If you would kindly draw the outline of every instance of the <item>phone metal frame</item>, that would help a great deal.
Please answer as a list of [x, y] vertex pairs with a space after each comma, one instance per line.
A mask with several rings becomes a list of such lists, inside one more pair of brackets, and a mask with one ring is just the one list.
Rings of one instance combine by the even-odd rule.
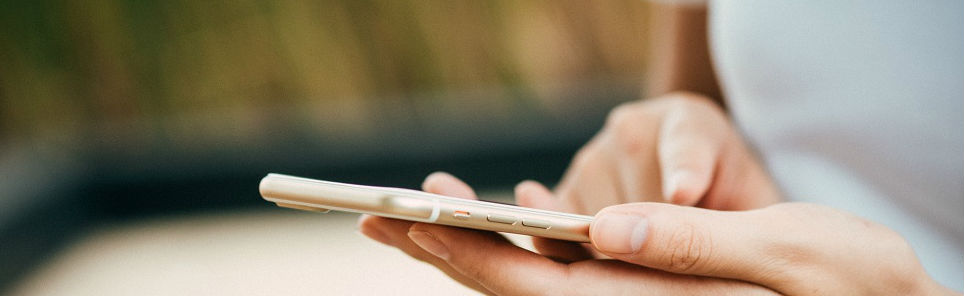
[[259, 191], [264, 199], [283, 207], [324, 213], [332, 210], [368, 214], [385, 217], [421, 222], [484, 230], [512, 233], [578, 242], [589, 242], [589, 226], [594, 217], [520, 207], [512, 205], [450, 197], [407, 189], [359, 185], [317, 180], [272, 173], [262, 179], [259, 185]]

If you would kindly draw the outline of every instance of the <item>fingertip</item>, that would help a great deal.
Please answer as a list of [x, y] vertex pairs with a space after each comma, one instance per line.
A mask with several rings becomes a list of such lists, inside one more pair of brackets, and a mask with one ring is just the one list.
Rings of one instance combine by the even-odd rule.
[[417, 246], [436, 257], [443, 260], [449, 260], [451, 256], [447, 247], [441, 242], [432, 233], [425, 231], [413, 230], [415, 224], [406, 235], [417, 245]]
[[427, 223], [415, 222], [410, 226], [408, 231], [409, 233], [417, 231], [422, 232], [429, 232], [432, 225]]
[[356, 222], [356, 228], [360, 229], [369, 223], [371, 223], [371, 222], [367, 220], [370, 220], [371, 215], [365, 214], [360, 214]]
[[467, 277], [476, 281], [494, 294], [523, 295], [537, 294], [536, 291], [549, 291], [547, 286], [540, 286], [531, 279], [531, 274], [540, 274], [540, 278], [554, 277], [558, 279], [565, 273], [558, 272], [563, 266], [542, 256], [516, 246], [500, 234], [493, 232], [424, 223], [415, 223], [409, 229], [409, 237], [424, 250], [443, 260], [451, 267]]
[[542, 184], [538, 182], [533, 180], [524, 180], [516, 185], [514, 188], [515, 193], [518, 194], [523, 193], [523, 192], [535, 189], [540, 186]]
[[[481, 248], [495, 241], [504, 240], [504, 238], [492, 232], [486, 232], [441, 225], [425, 223], [414, 223], [409, 227], [407, 235], [411, 239], [421, 248], [439, 258], [448, 261], [452, 256], [452, 252], [457, 253], [462, 253], [466, 250], [474, 248]], [[493, 235], [499, 238], [494, 240]]]
[[363, 230], [363, 229], [376, 227], [376, 223], [372, 218], [373, 216], [365, 214], [361, 214], [363, 215], [360, 215], [356, 223], [356, 228], [359, 230]]
[[416, 222], [411, 225], [408, 230], [408, 234], [410, 235], [417, 232], [423, 233], [427, 233], [431, 235], [437, 239], [439, 235], [445, 232], [450, 229], [457, 231], [460, 229], [449, 226], [428, 223]]
[[447, 245], [457, 246], [454, 248], [461, 248], [467, 246], [482, 246], [488, 243], [496, 241], [507, 241], [504, 237], [494, 232], [454, 227], [450, 226], [426, 223], [414, 223], [409, 227], [408, 232], [424, 232], [430, 234], [439, 241]]
[[392, 246], [393, 242], [390, 236], [385, 233], [385, 230], [382, 229], [380, 221], [375, 217], [368, 215], [361, 215], [357, 222], [357, 228], [360, 233], [367, 237], [386, 245]]
[[[647, 236], [648, 232], [649, 223], [645, 216], [632, 212], [620, 211], [621, 206], [612, 206], [600, 211], [596, 216], [591, 224], [590, 229], [591, 242], [596, 249], [608, 255], [622, 256], [637, 253], [640, 249]], [[630, 205], [644, 205], [642, 204], [627, 204]]]
[[455, 177], [448, 173], [440, 171], [436, 171], [428, 175], [422, 182], [421, 187], [424, 191], [429, 192], [437, 188], [439, 183], [445, 183], [447, 180], [456, 179]]
[[426, 177], [422, 184], [423, 190], [427, 192], [466, 199], [476, 199], [476, 196], [471, 187], [453, 175], [443, 172], [435, 172]]
[[559, 262], [566, 262], [564, 263], [593, 259], [592, 253], [582, 244], [552, 239], [533, 237], [532, 240], [533, 247], [542, 255]]
[[709, 184], [708, 176], [701, 176], [690, 171], [683, 170], [672, 174], [664, 183], [663, 189], [664, 201], [679, 205], [691, 206], [697, 204], [705, 193]]
[[431, 173], [427, 176], [425, 181], [441, 178], [445, 179], [446, 178], [451, 179], [455, 179], [457, 178], [449, 173], [442, 171], [436, 171]]
[[553, 197], [551, 191], [539, 182], [530, 180], [527, 180], [520, 183], [515, 187], [514, 192], [516, 197], [516, 201], [520, 206], [543, 209], [549, 209], [551, 206], [551, 200]]

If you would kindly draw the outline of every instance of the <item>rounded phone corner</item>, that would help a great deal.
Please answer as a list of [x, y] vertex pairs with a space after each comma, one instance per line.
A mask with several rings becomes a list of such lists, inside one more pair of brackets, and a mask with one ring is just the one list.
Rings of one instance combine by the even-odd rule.
[[258, 188], [260, 193], [262, 197], [269, 195], [270, 195], [273, 182], [273, 176], [271, 176], [275, 174], [268, 174], [267, 176], [263, 177], [259, 183], [259, 187]]

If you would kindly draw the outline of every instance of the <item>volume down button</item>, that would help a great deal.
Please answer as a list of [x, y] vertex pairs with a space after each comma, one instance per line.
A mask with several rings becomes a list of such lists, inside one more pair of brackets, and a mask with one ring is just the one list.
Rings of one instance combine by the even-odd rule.
[[522, 225], [525, 226], [529, 227], [545, 229], [549, 229], [550, 227], [550, 223], [546, 221], [541, 220], [529, 219], [523, 219], [522, 221]]

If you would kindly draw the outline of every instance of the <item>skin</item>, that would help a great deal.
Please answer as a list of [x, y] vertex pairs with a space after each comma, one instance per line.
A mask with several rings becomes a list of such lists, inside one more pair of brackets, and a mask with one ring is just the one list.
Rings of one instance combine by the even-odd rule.
[[[734, 280], [676, 274], [616, 260], [606, 259], [593, 259], [578, 245], [557, 241], [557, 252], [569, 247], [574, 252], [565, 256], [584, 258], [571, 261], [562, 261], [558, 258], [553, 259], [518, 247], [496, 233], [368, 216], [360, 218], [360, 229], [362, 233], [385, 244], [396, 247], [411, 256], [435, 266], [457, 281], [484, 294], [495, 295], [540, 295], [595, 294], [671, 295], [684, 293], [688, 295], [774, 295], [774, 292], [761, 286]], [[464, 198], [475, 199], [475, 195], [469, 186], [450, 175], [436, 172], [428, 177], [423, 186], [424, 191]], [[551, 198], [551, 193], [544, 189], [526, 193], [535, 198]]]
[[[828, 207], [801, 203], [781, 203], [780, 192], [729, 120], [709, 60], [705, 29], [706, 7], [654, 4], [654, 15], [655, 57], [647, 88], [652, 99], [625, 104], [613, 110], [605, 126], [576, 156], [555, 192], [533, 181], [521, 182], [514, 190], [519, 206], [595, 215], [590, 231], [591, 245], [533, 238], [536, 253], [517, 247], [496, 233], [362, 215], [358, 227], [363, 234], [432, 265], [459, 282], [482, 293], [496, 295], [619, 294], [644, 295], [956, 295], [927, 276], [905, 239], [886, 227]], [[425, 179], [423, 191], [470, 199], [477, 198], [470, 187], [451, 175], [436, 172]]]
[[[931, 295], [954, 294], [928, 277], [906, 241], [888, 228], [831, 208], [805, 203], [779, 203], [779, 192], [723, 115], [723, 111], [708, 100], [687, 92], [618, 107], [601, 133], [580, 152], [555, 194], [532, 180], [518, 184], [515, 192], [520, 206], [585, 213], [601, 208], [590, 228], [591, 246], [539, 238], [533, 239], [537, 254], [518, 247], [496, 233], [367, 216], [360, 218], [360, 230], [364, 234], [433, 265], [461, 283], [486, 294], [507, 295], [580, 294], [689, 295], [751, 294], [826, 295]], [[476, 197], [470, 186], [445, 173], [432, 174], [424, 181], [423, 191], [472, 199]], [[654, 134], [635, 140], [606, 141], [633, 126], [638, 134]], [[660, 196], [673, 204], [645, 201], [637, 196]], [[606, 180], [638, 180], [631, 184]]]

